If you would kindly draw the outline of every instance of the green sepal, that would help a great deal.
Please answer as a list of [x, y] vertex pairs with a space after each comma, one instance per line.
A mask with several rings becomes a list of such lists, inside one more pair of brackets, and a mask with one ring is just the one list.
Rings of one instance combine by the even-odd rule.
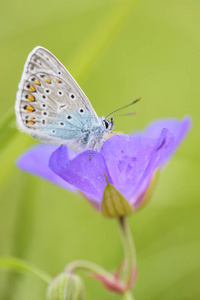
[[109, 218], [126, 216], [132, 213], [134, 211], [129, 203], [122, 195], [113, 185], [109, 183], [107, 178], [106, 176], [107, 183], [106, 188], [105, 186], [103, 197], [101, 209], [102, 213], [105, 217], [109, 217]]

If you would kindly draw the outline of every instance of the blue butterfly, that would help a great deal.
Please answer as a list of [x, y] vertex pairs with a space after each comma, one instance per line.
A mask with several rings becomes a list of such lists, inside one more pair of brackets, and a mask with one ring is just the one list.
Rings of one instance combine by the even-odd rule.
[[[105, 137], [114, 128], [114, 123], [112, 118], [108, 119], [112, 113], [105, 117], [98, 117], [89, 100], [76, 82], [67, 70], [55, 56], [45, 48], [38, 46], [30, 53], [25, 64], [21, 80], [19, 84], [16, 100], [15, 107], [17, 122], [19, 129], [29, 134], [40, 141], [55, 144], [64, 144], [77, 149], [94, 149], [95, 146], [102, 143]], [[139, 101], [138, 99], [129, 105]]]

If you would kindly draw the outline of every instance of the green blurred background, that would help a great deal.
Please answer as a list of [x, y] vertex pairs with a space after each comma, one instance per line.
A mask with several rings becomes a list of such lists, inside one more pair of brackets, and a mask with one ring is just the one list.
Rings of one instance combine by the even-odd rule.
[[[80, 258], [91, 260], [102, 265], [109, 270], [114, 270], [123, 259], [123, 251], [120, 241], [116, 221], [103, 218], [82, 198], [40, 179], [22, 172], [15, 167], [15, 158], [36, 141], [31, 137], [19, 132], [14, 128], [15, 122], [13, 110], [17, 88], [27, 55], [37, 44], [46, 47], [61, 60], [82, 87], [99, 115], [106, 115], [111, 111], [141, 96], [143, 100], [133, 108], [138, 111], [138, 116], [115, 119], [115, 130], [127, 133], [137, 128], [143, 129], [151, 120], [166, 117], [176, 117], [181, 118], [185, 115], [192, 115], [193, 127], [189, 135], [160, 176], [157, 188], [150, 202], [146, 208], [129, 218], [131, 229], [135, 239], [138, 261], [138, 276], [134, 292], [135, 300], [200, 300], [200, 193], [199, 174], [200, 160], [199, 156], [200, 138], [200, 107], [199, 103], [200, 87], [199, 80], [200, 76], [200, 2], [195, 0], [170, 0], [166, 1], [130, 0], [80, 0], [40, 1], [10, 0], [0, 2], [0, 61], [1, 105], [0, 146], [0, 254], [17, 256], [30, 262], [53, 276], [60, 272], [69, 261]], [[34, 277], [0, 270], [0, 299], [5, 300], [44, 300], [46, 285]], [[119, 296], [109, 293], [97, 282], [90, 278], [85, 278], [87, 300], [113, 299], [121, 299]]]

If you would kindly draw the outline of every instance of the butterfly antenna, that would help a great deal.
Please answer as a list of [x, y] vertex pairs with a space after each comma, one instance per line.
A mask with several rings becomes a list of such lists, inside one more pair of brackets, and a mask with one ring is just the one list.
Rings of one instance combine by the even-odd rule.
[[137, 114], [137, 112], [129, 112], [131, 113], [121, 114], [112, 115], [112, 117], [118, 117], [121, 116], [119, 117], [124, 116], [131, 116]]
[[134, 101], [130, 103], [129, 104], [122, 107], [113, 111], [106, 116], [105, 118], [106, 120], [109, 116], [114, 115], [112, 114], [118, 111], [128, 107], [136, 103], [140, 100], [142, 99], [140, 98], [139, 98]]

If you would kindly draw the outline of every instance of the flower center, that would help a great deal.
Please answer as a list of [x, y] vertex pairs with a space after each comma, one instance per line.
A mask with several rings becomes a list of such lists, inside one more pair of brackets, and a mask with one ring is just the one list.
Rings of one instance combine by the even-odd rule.
[[130, 157], [126, 155], [124, 155], [121, 159], [120, 161], [119, 159], [118, 167], [121, 173], [130, 173], [133, 169], [134, 168], [137, 161], [138, 160], [134, 157]]

